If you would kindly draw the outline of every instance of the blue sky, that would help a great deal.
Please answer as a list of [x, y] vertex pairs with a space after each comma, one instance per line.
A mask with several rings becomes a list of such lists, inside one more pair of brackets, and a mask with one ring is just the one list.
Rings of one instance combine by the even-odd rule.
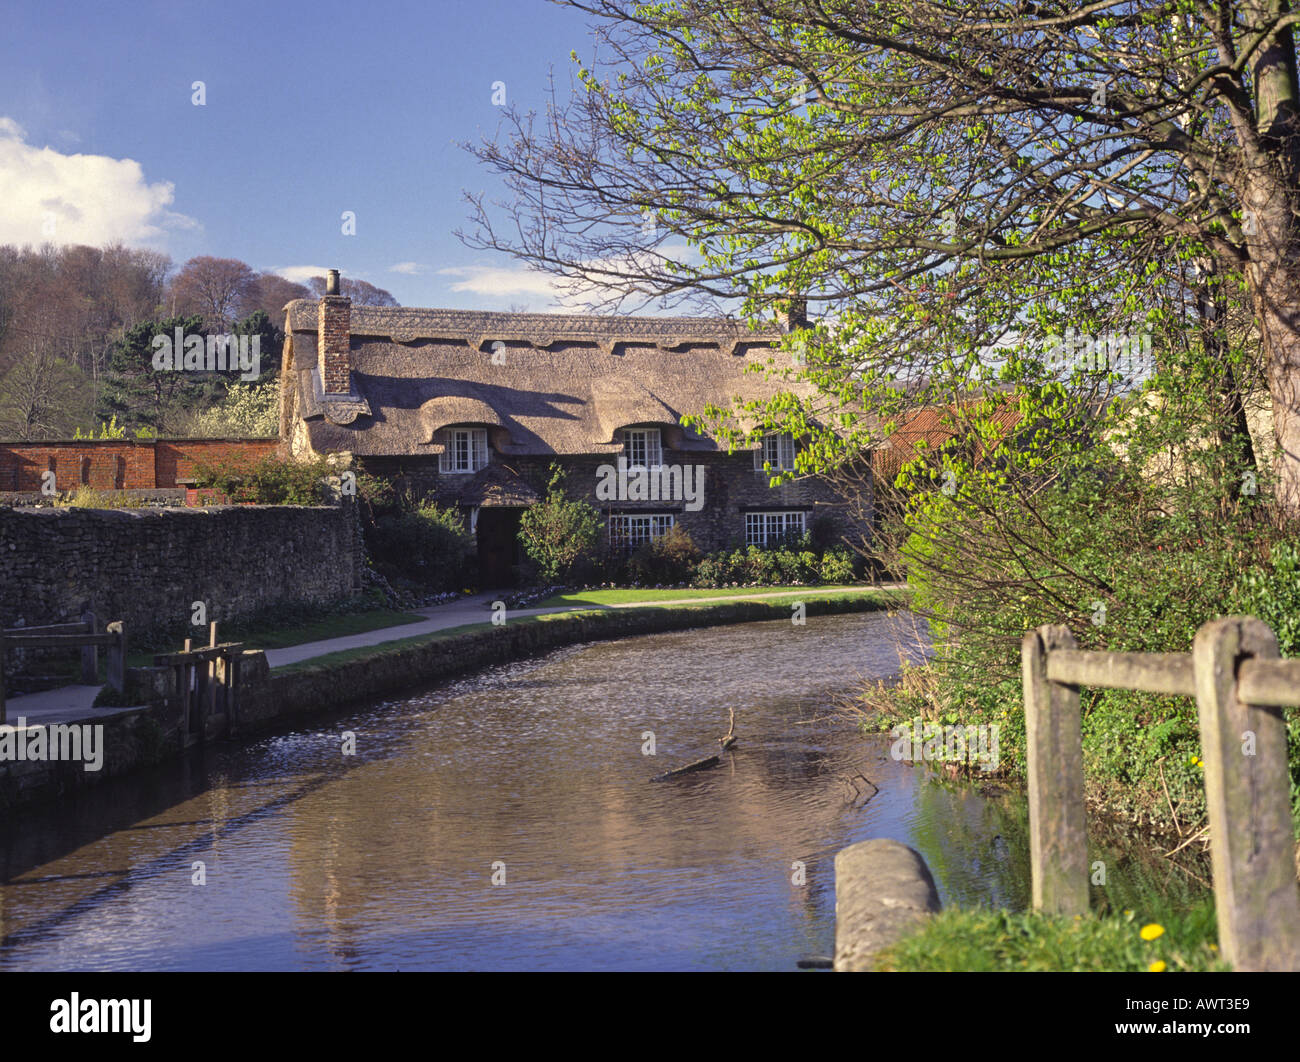
[[[558, 308], [546, 281], [505, 256], [469, 250], [451, 233], [469, 222], [461, 190], [501, 192], [496, 180], [456, 143], [494, 133], [503, 112], [492, 104], [493, 82], [503, 80], [510, 103], [542, 111], [551, 70], [562, 88], [568, 85], [573, 48], [589, 60], [593, 42], [582, 14], [539, 0], [429, 0], [425, 2], [228, 2], [64, 3], [57, 0], [6, 0], [0, 52], [0, 243], [126, 243], [166, 251], [179, 263], [198, 253], [234, 258], [299, 279], [309, 267], [332, 267], [388, 289], [405, 305], [500, 308], [518, 303], [538, 312]], [[356, 214], [356, 236], [342, 235], [344, 210]], [[193, 82], [205, 82], [206, 105], [193, 105]]]

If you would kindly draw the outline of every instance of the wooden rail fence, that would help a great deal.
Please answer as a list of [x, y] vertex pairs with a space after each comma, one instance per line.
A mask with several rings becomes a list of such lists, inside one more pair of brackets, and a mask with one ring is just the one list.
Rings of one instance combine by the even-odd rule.
[[1300, 890], [1297, 886], [1284, 707], [1300, 706], [1300, 659], [1279, 659], [1277, 638], [1266, 624], [1252, 617], [1233, 617], [1209, 622], [1198, 630], [1190, 654], [1151, 654], [1080, 651], [1067, 627], [1048, 624], [1026, 634], [1021, 645], [1026, 723], [1033, 908], [1066, 915], [1087, 913], [1089, 902], [1081, 740], [1080, 687], [1089, 686], [1196, 697], [1207, 798], [1213, 883], [1221, 953], [1237, 970], [1300, 970]]
[[174, 687], [180, 700], [180, 709], [186, 743], [191, 744], [205, 739], [209, 719], [224, 715], [226, 735], [234, 737], [237, 722], [239, 658], [244, 649], [244, 643], [218, 643], [218, 624], [212, 621], [209, 628], [209, 646], [192, 648], [192, 639], [186, 639], [182, 652], [154, 655], [154, 665], [170, 667], [175, 671]]
[[126, 626], [123, 620], [109, 623], [104, 632], [100, 633], [94, 612], [86, 611], [79, 622], [4, 629], [0, 629], [0, 724], [7, 722], [5, 699], [5, 656], [8, 651], [37, 648], [81, 648], [81, 682], [87, 685], [98, 684], [98, 646], [107, 647], [108, 683], [119, 692], [124, 691], [126, 671]]

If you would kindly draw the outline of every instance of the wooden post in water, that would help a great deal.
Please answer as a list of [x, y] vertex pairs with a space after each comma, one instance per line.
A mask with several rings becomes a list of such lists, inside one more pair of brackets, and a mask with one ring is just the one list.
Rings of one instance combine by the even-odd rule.
[[1266, 624], [1252, 617], [1232, 617], [1207, 623], [1197, 632], [1192, 649], [1210, 831], [1213, 882], [1221, 953], [1239, 971], [1300, 970], [1300, 897], [1295, 876], [1287, 753], [1287, 726], [1281, 709], [1244, 704], [1239, 698], [1238, 670], [1243, 661], [1278, 658], [1277, 638]]
[[106, 632], [117, 635], [117, 641], [109, 647], [107, 663], [107, 672], [108, 684], [120, 693], [125, 691], [126, 667], [126, 646], [127, 634], [125, 621], [116, 621], [107, 625]]
[[[207, 705], [205, 711], [205, 720], [215, 717], [217, 705], [217, 687], [222, 678], [218, 670], [217, 661], [214, 654], [213, 659], [206, 664], [205, 668], [208, 678], [208, 690]], [[211, 621], [209, 627], [210, 636], [209, 643], [209, 648], [215, 648], [218, 644], [218, 621]]]
[[[98, 683], [98, 647], [93, 644], [81, 647], [81, 680], [83, 684], [94, 685]], [[93, 611], [87, 610], [81, 614], [81, 620], [85, 625], [87, 634], [92, 635], [98, 634], [97, 619]]]
[[1033, 909], [1050, 914], [1072, 915], [1089, 911], [1086, 834], [1084, 808], [1079, 687], [1050, 681], [1047, 676], [1047, 656], [1053, 649], [1073, 649], [1076, 643], [1068, 628], [1058, 625], [1045, 625], [1026, 633], [1022, 641], [1022, 671], [1026, 728], [1032, 895]]

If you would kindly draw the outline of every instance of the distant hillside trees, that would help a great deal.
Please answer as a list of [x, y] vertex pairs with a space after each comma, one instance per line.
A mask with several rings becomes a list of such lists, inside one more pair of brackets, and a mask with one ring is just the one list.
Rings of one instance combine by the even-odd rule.
[[[177, 268], [167, 254], [122, 245], [57, 247], [49, 244], [37, 248], [0, 245], [0, 437], [31, 439], [69, 437], [114, 417], [130, 431], [150, 430], [170, 434], [267, 434], [274, 422], [276, 382], [284, 340], [284, 306], [293, 300], [314, 298], [324, 290], [324, 278], [315, 278], [310, 287], [269, 272], [258, 272], [241, 260], [198, 255]], [[261, 376], [241, 382], [239, 373], [158, 373], [152, 366], [153, 340], [157, 334], [172, 334], [178, 322], [188, 334], [258, 336]], [[398, 306], [392, 294], [361, 280], [344, 279], [342, 291], [360, 305]]]

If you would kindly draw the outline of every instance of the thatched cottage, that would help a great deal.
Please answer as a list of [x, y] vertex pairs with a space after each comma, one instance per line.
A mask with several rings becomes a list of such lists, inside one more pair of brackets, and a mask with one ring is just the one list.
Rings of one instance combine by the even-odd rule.
[[629, 549], [680, 525], [703, 551], [750, 543], [765, 544], [808, 529], [833, 540], [849, 529], [844, 506], [824, 482], [807, 478], [773, 488], [763, 466], [792, 467], [797, 441], [772, 435], [750, 450], [730, 454], [716, 439], [684, 428], [681, 417], [734, 399], [767, 397], [783, 385], [747, 368], [770, 358], [782, 335], [753, 333], [742, 323], [724, 319], [577, 316], [358, 306], [339, 294], [334, 272], [320, 301], [298, 300], [287, 305], [286, 348], [282, 378], [281, 435], [293, 456], [350, 452], [369, 473], [403, 479], [442, 504], [460, 506], [477, 537], [482, 579], [491, 586], [506, 582], [519, 558], [516, 538], [521, 513], [544, 495], [552, 461], [567, 469], [566, 491], [591, 503], [603, 515], [608, 549]]

